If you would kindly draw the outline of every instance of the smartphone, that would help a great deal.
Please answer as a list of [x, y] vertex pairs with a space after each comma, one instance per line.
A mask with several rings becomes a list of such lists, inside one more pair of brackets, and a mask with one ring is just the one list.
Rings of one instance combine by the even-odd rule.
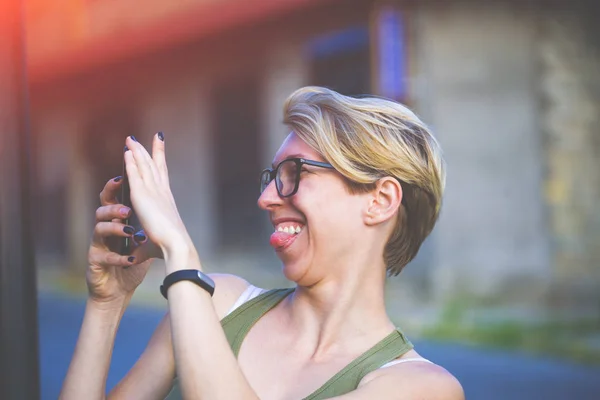
[[[132, 210], [132, 206], [130, 198], [130, 188], [126, 168], [124, 156], [123, 157], [122, 177], [121, 194], [121, 203]], [[130, 237], [124, 237], [121, 242], [120, 249], [120, 255], [128, 255], [132, 253], [133, 247], [133, 239]], [[132, 226], [133, 212], [131, 212], [129, 217], [123, 220], [123, 224]], [[129, 149], [125, 146], [123, 154]]]

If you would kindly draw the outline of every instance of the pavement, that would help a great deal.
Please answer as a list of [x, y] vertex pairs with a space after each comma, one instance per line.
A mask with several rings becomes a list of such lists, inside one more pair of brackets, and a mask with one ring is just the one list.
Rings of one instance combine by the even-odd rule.
[[[417, 349], [422, 355], [443, 366], [457, 377], [464, 387], [467, 399], [500, 400], [542, 399], [547, 400], [563, 399], [600, 400], [600, 367], [584, 366], [557, 359], [535, 357], [518, 353], [478, 348], [458, 344], [413, 340]], [[42, 399], [57, 399], [74, 349], [82, 320], [85, 302], [81, 297], [70, 297], [47, 293], [39, 293], [40, 366]], [[111, 389], [128, 371], [142, 352], [164, 313], [164, 309], [131, 305], [124, 315], [117, 336], [107, 383], [107, 390]]]

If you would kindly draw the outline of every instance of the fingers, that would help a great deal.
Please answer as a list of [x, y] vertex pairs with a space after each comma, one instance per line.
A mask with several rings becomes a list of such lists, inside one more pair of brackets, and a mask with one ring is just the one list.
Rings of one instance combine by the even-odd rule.
[[136, 264], [141, 263], [151, 258], [153, 258], [151, 254], [150, 253], [150, 248], [149, 244], [144, 244], [146, 245], [140, 245], [136, 247], [135, 247], [130, 256], [134, 257], [134, 259], [133, 264]]
[[153, 141], [152, 150], [152, 158], [156, 166], [159, 175], [162, 182], [168, 183], [168, 173], [166, 161], [164, 136], [163, 132], [158, 132], [154, 137]]
[[150, 241], [147, 237], [144, 230], [140, 230], [133, 237], [136, 244], [136, 247], [132, 254], [137, 256], [138, 260], [145, 260], [151, 258], [158, 258], [163, 259], [163, 254], [159, 247]]
[[120, 267], [127, 268], [133, 265], [139, 264], [151, 258], [156, 258], [152, 254], [153, 252], [151, 243], [148, 243], [148, 239], [143, 230], [133, 234], [134, 228], [123, 224], [108, 222], [101, 222], [96, 225], [94, 235], [96, 243], [100, 243], [104, 239], [117, 239], [119, 237], [133, 236], [133, 239], [136, 244], [131, 254], [123, 255], [111, 250], [109, 246], [101, 245], [93, 246], [89, 254], [89, 263], [102, 267]]
[[127, 268], [140, 262], [136, 256], [132, 255], [127, 255], [123, 256], [113, 252], [92, 252], [89, 256], [89, 260], [90, 264], [95, 265], [106, 268], [109, 267], [123, 267]]
[[141, 245], [147, 242], [148, 239], [144, 231], [145, 230], [141, 230], [137, 232], [136, 232], [133, 238], [136, 243], [136, 244]]
[[105, 243], [106, 239], [114, 236], [121, 237], [132, 237], [135, 231], [134, 228], [128, 225], [123, 224], [119, 222], [98, 222], [94, 229], [93, 235], [93, 239], [95, 243]]
[[131, 209], [130, 208], [120, 204], [113, 204], [99, 207], [96, 211], [96, 222], [107, 221], [112, 221], [116, 219], [120, 220], [129, 217], [131, 213]]
[[133, 188], [139, 187], [142, 183], [142, 179], [140, 171], [136, 162], [132, 151], [128, 150], [124, 154], [126, 166], [126, 171], [129, 181], [129, 185], [132, 190], [132, 195], [134, 192]]
[[[150, 155], [144, 147], [139, 143], [137, 141], [134, 136], [129, 136], [126, 140], [126, 144], [130, 151], [126, 152], [125, 156], [127, 162], [127, 154], [130, 153], [133, 155], [133, 159], [137, 167], [137, 172], [140, 178], [145, 181], [155, 180], [154, 181], [159, 183], [159, 174]], [[128, 167], [131, 162], [128, 162], [127, 169], [130, 182], [133, 180]]]
[[118, 176], [108, 181], [100, 194], [100, 202], [102, 206], [113, 204], [117, 204], [118, 200], [117, 199], [117, 193], [119, 192], [122, 182], [122, 177]]

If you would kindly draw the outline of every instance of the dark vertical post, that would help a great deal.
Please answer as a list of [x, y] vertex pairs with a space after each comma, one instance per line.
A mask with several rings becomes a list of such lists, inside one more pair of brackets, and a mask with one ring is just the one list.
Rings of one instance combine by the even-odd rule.
[[0, 340], [0, 383], [0, 398], [5, 400], [30, 399], [40, 399], [38, 358], [37, 297], [30, 201], [31, 188], [29, 119], [28, 96], [25, 61], [24, 18], [21, 0], [5, 0], [0, 2]]

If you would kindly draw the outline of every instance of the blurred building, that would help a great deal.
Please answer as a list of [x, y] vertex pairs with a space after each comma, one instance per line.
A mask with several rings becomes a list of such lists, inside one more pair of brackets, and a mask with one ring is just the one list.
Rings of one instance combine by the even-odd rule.
[[414, 296], [439, 301], [468, 295], [499, 302], [525, 301], [532, 305], [575, 306], [598, 311], [600, 304], [600, 213], [594, 209], [600, 198], [600, 80], [599, 31], [593, 19], [593, 2], [575, 1], [552, 7], [553, 1], [477, 1], [263, 0], [149, 0], [142, 2], [131, 0], [30, 0], [28, 4], [28, 34], [38, 212], [38, 262], [42, 268], [84, 269], [99, 191], [108, 179], [121, 174], [124, 137], [133, 134], [146, 146], [156, 131], [165, 131], [172, 186], [182, 215], [203, 259], [213, 266], [242, 262], [268, 266], [276, 262], [267, 243], [271, 227], [256, 206], [259, 173], [270, 161], [287, 132], [282, 123], [282, 103], [294, 89], [310, 84], [327, 86], [347, 94], [376, 93], [406, 102], [433, 127], [445, 151], [448, 164], [447, 192], [440, 222], [418, 257], [397, 279], [410, 281]]

